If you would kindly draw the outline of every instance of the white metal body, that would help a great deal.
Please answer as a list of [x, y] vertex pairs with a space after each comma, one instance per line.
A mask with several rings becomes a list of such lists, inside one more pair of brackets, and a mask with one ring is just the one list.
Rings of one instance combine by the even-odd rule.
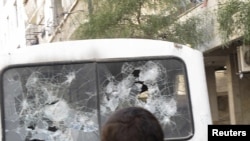
[[170, 56], [177, 57], [183, 60], [186, 66], [188, 80], [189, 86], [192, 110], [193, 117], [194, 123], [194, 134], [190, 141], [206, 141], [208, 136], [207, 133], [208, 124], [211, 124], [211, 118], [207, 88], [204, 68], [203, 57], [202, 53], [196, 50], [186, 46], [170, 42], [162, 41], [149, 40], [139, 39], [97, 39], [93, 40], [88, 40], [60, 42], [56, 43], [42, 44], [19, 49], [9, 53], [1, 55], [0, 64], [0, 69], [1, 71], [5, 68], [11, 65], [24, 64], [44, 63], [63, 62], [70, 62], [86, 60], [93, 60], [116, 59], [155, 56]]

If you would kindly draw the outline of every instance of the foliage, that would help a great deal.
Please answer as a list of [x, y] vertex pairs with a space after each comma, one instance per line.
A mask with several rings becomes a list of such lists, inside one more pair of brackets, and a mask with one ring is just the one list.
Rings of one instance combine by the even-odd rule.
[[219, 28], [220, 34], [223, 40], [225, 45], [227, 45], [231, 39], [232, 38], [236, 35], [242, 35], [243, 44], [248, 45], [250, 44], [250, 1], [232, 0], [228, 0], [224, 3], [219, 3], [219, 7], [217, 13], [218, 17], [217, 18], [219, 24]]
[[183, 0], [141, 0], [96, 0], [94, 5], [93, 12], [89, 17], [89, 21], [86, 23], [80, 26], [75, 34], [75, 38], [78, 39], [103, 38], [143, 38], [164, 40], [176, 42], [184, 44], [189, 44], [192, 46], [196, 46], [207, 40], [203, 38], [204, 31], [200, 29], [202, 20], [199, 16], [193, 17], [185, 21], [180, 22], [178, 15], [181, 9], [185, 8], [188, 4]]
[[[172, 32], [168, 39], [174, 42], [177, 42], [185, 44], [189, 44], [193, 46], [195, 45], [196, 46], [206, 42], [206, 41], [212, 37], [208, 33], [203, 25], [204, 23], [204, 19], [200, 18], [203, 16], [199, 15], [188, 18], [185, 22], [180, 22], [178, 21], [174, 23], [173, 30], [167, 30]], [[171, 36], [172, 35], [174, 36]]]

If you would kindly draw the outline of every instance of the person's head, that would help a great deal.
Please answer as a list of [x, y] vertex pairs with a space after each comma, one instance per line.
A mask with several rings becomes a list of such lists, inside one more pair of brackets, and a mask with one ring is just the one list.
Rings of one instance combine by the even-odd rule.
[[162, 141], [164, 140], [164, 136], [163, 131], [157, 119], [152, 113], [147, 110], [143, 108], [137, 107], [129, 107], [117, 111], [113, 113], [109, 119], [106, 122], [102, 128], [101, 137], [101, 141]]

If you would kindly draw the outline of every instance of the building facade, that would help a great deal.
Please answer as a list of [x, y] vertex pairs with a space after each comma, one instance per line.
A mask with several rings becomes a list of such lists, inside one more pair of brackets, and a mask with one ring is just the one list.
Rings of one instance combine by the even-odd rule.
[[42, 43], [46, 43], [58, 41], [64, 41], [69, 39], [74, 30], [78, 27], [80, 23], [84, 22], [85, 17], [88, 10], [87, 5], [85, 1], [75, 0], [20, 0], [1, 0], [0, 6], [1, 12], [1, 20], [0, 27], [2, 32], [0, 35], [0, 40], [1, 50], [6, 50], [6, 51], [18, 48]]
[[25, 19], [24, 15], [24, 11], [25, 11], [23, 6], [22, 1], [10, 0], [1, 0], [0, 5], [0, 29], [1, 33], [0, 36], [0, 40], [1, 52], [6, 52], [9, 50], [11, 50], [26, 46], [25, 38], [25, 28], [24, 19]]

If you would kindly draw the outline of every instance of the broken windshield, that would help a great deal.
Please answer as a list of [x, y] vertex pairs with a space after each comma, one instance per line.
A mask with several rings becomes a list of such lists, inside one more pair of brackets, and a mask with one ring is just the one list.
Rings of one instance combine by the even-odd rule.
[[11, 67], [5, 70], [3, 74], [3, 106], [3, 128], [4, 140], [9, 141], [39, 140], [46, 141], [78, 141], [83, 140], [90, 141], [99, 141], [100, 135], [100, 128], [113, 111], [130, 106], [140, 106], [145, 108], [152, 112], [158, 119], [163, 127], [165, 138], [188, 138], [193, 135], [193, 125], [189, 95], [187, 87], [187, 79], [184, 62], [176, 58], [154, 59], [149, 59], [135, 60], [80, 63], [74, 64], [61, 64]]

